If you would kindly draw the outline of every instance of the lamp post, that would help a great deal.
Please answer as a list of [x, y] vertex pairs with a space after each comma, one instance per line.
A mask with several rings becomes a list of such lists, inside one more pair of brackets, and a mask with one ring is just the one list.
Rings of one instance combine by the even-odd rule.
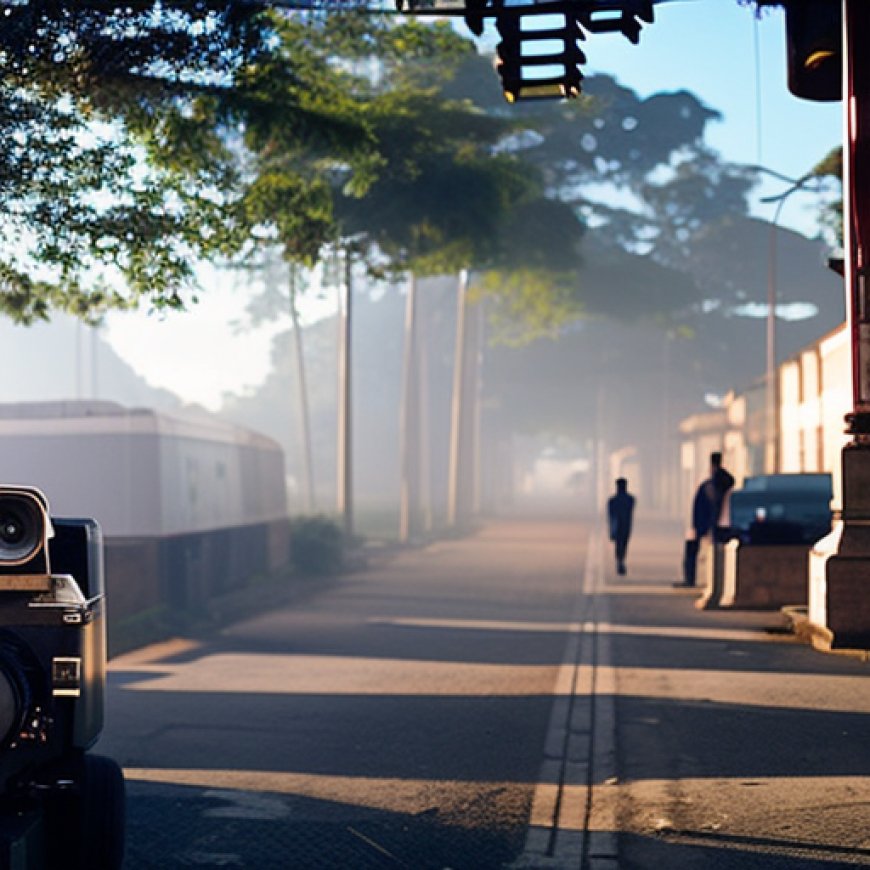
[[767, 454], [765, 464], [766, 472], [777, 473], [780, 469], [780, 455], [779, 398], [777, 366], [776, 317], [777, 295], [777, 235], [782, 209], [789, 195], [799, 188], [794, 186], [778, 200], [769, 231], [767, 290], [766, 345], [766, 436]]
[[769, 473], [777, 473], [780, 469], [780, 457], [779, 396], [777, 370], [776, 314], [777, 300], [777, 236], [782, 209], [790, 196], [796, 192], [807, 189], [807, 184], [814, 180], [809, 175], [795, 180], [762, 166], [754, 166], [753, 169], [773, 176], [781, 180], [789, 181], [792, 185], [784, 193], [760, 199], [762, 203], [776, 203], [774, 214], [769, 226], [767, 285], [766, 346], [765, 407], [765, 470]]

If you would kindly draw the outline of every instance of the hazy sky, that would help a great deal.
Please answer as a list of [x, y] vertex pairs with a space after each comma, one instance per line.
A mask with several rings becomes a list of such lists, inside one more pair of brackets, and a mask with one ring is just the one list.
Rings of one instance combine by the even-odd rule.
[[[798, 100], [787, 93], [783, 15], [775, 9], [757, 21], [752, 8], [739, 5], [736, 0], [675, 0], [656, 6], [656, 23], [644, 29], [638, 47], [615, 35], [593, 36], [583, 45], [588, 59], [587, 72], [608, 72], [644, 96], [659, 91], [689, 89], [724, 116], [722, 122], [712, 125], [708, 141], [728, 160], [746, 163], [759, 163], [793, 178], [803, 174], [841, 140], [841, 104], [821, 104]], [[111, 315], [106, 334], [116, 351], [156, 386], [169, 388], [184, 398], [216, 409], [224, 392], [241, 390], [260, 382], [269, 368], [270, 337], [283, 323], [255, 333], [236, 334], [231, 324], [241, 317], [245, 302], [232, 282], [208, 272], [200, 304], [187, 314], [171, 314], [161, 320], [141, 314]], [[781, 223], [812, 233], [813, 217], [808, 204], [793, 196], [783, 210]], [[783, 184], [770, 182], [761, 193], [775, 193], [784, 189]], [[772, 217], [773, 205], [756, 207], [758, 215]], [[493, 72], [493, 88], [499, 87]]]

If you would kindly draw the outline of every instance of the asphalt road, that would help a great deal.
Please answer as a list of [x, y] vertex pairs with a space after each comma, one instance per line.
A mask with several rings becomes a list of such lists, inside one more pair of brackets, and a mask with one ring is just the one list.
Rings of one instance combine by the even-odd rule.
[[607, 611], [597, 629], [609, 646], [608, 662], [600, 662], [599, 677], [613, 688], [617, 779], [610, 783], [596, 781], [596, 800], [618, 832], [620, 870], [829, 870], [836, 867], [870, 866], [870, 661], [859, 656], [823, 654], [779, 631], [784, 623], [778, 612], [698, 611], [692, 592], [672, 589], [677, 560], [676, 530], [641, 521], [631, 548], [628, 577], [616, 577], [606, 562], [599, 611]]
[[674, 589], [682, 546], [680, 527], [639, 516], [630, 548], [628, 577], [614, 575], [609, 546], [579, 522], [495, 523], [474, 536], [401, 553], [292, 604], [273, 603], [257, 618], [240, 621], [203, 642], [179, 640], [114, 660], [110, 671], [109, 726], [99, 748], [125, 766], [129, 790], [128, 870], [183, 867], [492, 870], [810, 870], [870, 866], [870, 660], [822, 654], [784, 634], [778, 613], [696, 609], [693, 592]]
[[501, 522], [475, 536], [402, 553], [368, 569], [347, 576], [300, 602], [274, 606], [203, 641], [176, 640], [115, 659], [110, 668], [107, 728], [97, 750], [117, 759], [125, 768], [128, 782], [128, 870], [151, 868], [392, 868], [482, 870], [508, 865], [522, 852], [572, 613], [580, 594], [587, 532], [580, 522]]

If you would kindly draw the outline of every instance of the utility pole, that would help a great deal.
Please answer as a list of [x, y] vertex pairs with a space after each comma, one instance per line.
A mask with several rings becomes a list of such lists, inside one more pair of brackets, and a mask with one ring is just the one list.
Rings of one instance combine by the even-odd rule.
[[352, 476], [353, 472], [352, 451], [352, 330], [353, 263], [351, 250], [349, 246], [345, 251], [344, 261], [345, 271], [343, 286], [344, 291], [340, 316], [341, 328], [338, 366], [339, 372], [337, 444], [337, 510], [342, 519], [343, 530], [348, 541], [353, 537], [353, 495]]
[[842, 0], [842, 34], [844, 133], [844, 267], [847, 325], [851, 337], [853, 410], [847, 417], [847, 432], [853, 440], [842, 451], [842, 479], [839, 515], [833, 533], [815, 545], [811, 560], [809, 622], [824, 627], [831, 636], [834, 647], [864, 646], [870, 641], [870, 457], [870, 54], [865, 43], [870, 29], [870, 4], [865, 0]]
[[417, 437], [418, 411], [417, 346], [417, 280], [412, 271], [408, 276], [405, 321], [402, 400], [400, 426], [400, 507], [399, 540], [406, 544], [413, 534], [414, 515], [416, 505], [416, 479], [418, 442]]
[[292, 327], [295, 365], [297, 378], [298, 433], [302, 463], [304, 508], [307, 513], [312, 513], [315, 507], [313, 464], [308, 396], [302, 332], [298, 314], [297, 301], [298, 265], [291, 263], [289, 267], [289, 305]]
[[766, 473], [777, 473], [780, 469], [779, 384], [777, 361], [777, 264], [777, 234], [779, 230], [778, 223], [782, 208], [788, 195], [778, 201], [769, 231], [767, 289], [766, 348], [766, 442], [767, 446], [765, 468]]
[[456, 322], [451, 413], [447, 505], [447, 527], [456, 528], [461, 519], [460, 514], [461, 460], [464, 423], [464, 390], [465, 378], [468, 274], [467, 270], [462, 270], [458, 277], [456, 303]]

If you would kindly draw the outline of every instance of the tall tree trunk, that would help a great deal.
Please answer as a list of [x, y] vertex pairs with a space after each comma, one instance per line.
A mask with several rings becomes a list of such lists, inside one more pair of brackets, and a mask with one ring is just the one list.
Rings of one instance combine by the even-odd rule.
[[448, 476], [447, 509], [446, 523], [449, 528], [456, 528], [463, 518], [461, 514], [462, 450], [466, 426], [465, 411], [465, 393], [467, 350], [467, 303], [468, 271], [463, 269], [459, 274], [457, 284], [456, 309], [456, 323], [452, 393]]
[[342, 519], [344, 533], [349, 540], [353, 535], [352, 446], [352, 273], [353, 266], [352, 255], [349, 249], [345, 251], [345, 273], [343, 285], [344, 293], [340, 315], [340, 329], [338, 371], [339, 376], [337, 430], [337, 510]]
[[432, 496], [431, 446], [431, 424], [429, 378], [429, 319], [426, 314], [425, 304], [421, 315], [418, 309], [417, 351], [418, 399], [417, 405], [418, 437], [418, 468], [419, 474], [418, 485], [422, 532], [431, 533], [434, 526]]
[[80, 400], [84, 398], [83, 348], [83, 334], [84, 326], [82, 322], [77, 319], [75, 325], [75, 395], [76, 399]]
[[403, 542], [408, 542], [413, 534], [415, 498], [415, 475], [417, 447], [417, 422], [416, 417], [417, 379], [416, 375], [417, 347], [416, 301], [417, 287], [416, 277], [412, 272], [409, 276], [406, 301], [402, 382], [403, 387], [400, 417], [400, 500], [399, 539]]
[[303, 506], [306, 513], [313, 513], [315, 506], [313, 461], [310, 426], [310, 416], [304, 356], [303, 339], [297, 309], [297, 266], [290, 263], [289, 280], [289, 305], [292, 324], [294, 354], [297, 378], [297, 400], [300, 447], [303, 476]]
[[481, 400], [482, 390], [482, 375], [485, 321], [482, 304], [478, 303], [474, 310], [470, 370], [470, 391], [469, 401], [471, 406], [472, 424], [472, 433], [470, 443], [469, 463], [472, 471], [472, 487], [470, 507], [472, 515], [477, 516], [482, 512], [482, 406]]

